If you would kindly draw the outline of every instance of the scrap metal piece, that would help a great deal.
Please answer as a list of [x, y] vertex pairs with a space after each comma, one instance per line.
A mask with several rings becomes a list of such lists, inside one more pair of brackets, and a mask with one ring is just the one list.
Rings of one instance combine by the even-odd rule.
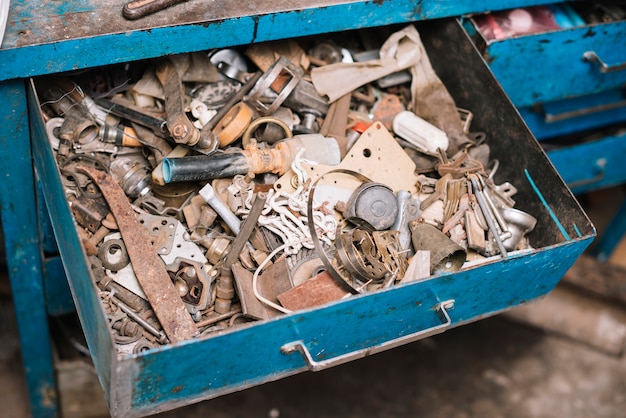
[[167, 126], [166, 121], [161, 118], [151, 114], [145, 110], [137, 107], [129, 103], [123, 104], [116, 101], [101, 98], [95, 100], [95, 103], [107, 113], [126, 119], [135, 124], [147, 128], [158, 137], [165, 138], [167, 135]]
[[176, 259], [185, 259], [198, 262], [204, 264], [208, 262], [202, 251], [191, 239], [187, 231], [181, 222], [175, 219], [169, 217], [157, 216], [144, 213], [139, 216], [139, 221], [149, 234], [156, 251], [166, 265], [177, 265]]
[[377, 230], [383, 230], [388, 229], [394, 224], [399, 210], [397, 199], [392, 190], [384, 184], [373, 182], [363, 184], [356, 190], [355, 190], [347, 203], [347, 207], [344, 215], [346, 218], [357, 217], [366, 221], [370, 224]]
[[[252, 106], [261, 114], [265, 116], [270, 115], [275, 112], [278, 108], [294, 90], [302, 78], [302, 71], [288, 60], [284, 57], [280, 57], [260, 78], [244, 99], [244, 101]], [[270, 92], [274, 97], [266, 97]]]
[[121, 239], [110, 239], [103, 242], [100, 246], [98, 252], [98, 257], [101, 261], [104, 268], [113, 271], [118, 271], [124, 268], [130, 261], [124, 243]]
[[472, 174], [468, 176], [469, 180], [471, 181], [473, 193], [476, 197], [479, 207], [484, 216], [485, 220], [492, 235], [497, 245], [501, 255], [503, 258], [507, 258], [507, 251], [503, 243], [492, 212], [487, 202], [482, 188], [477, 176]]
[[410, 193], [404, 190], [399, 190], [397, 194], [398, 212], [394, 224], [389, 228], [399, 232], [399, 240], [402, 250], [407, 251], [411, 251], [411, 234], [409, 226], [410, 222], [418, 219], [422, 212], [420, 206], [420, 202], [412, 197]]
[[466, 253], [465, 249], [454, 242], [437, 228], [431, 225], [423, 223], [414, 222], [411, 224], [412, 240], [415, 251], [430, 251], [430, 256], [431, 274], [437, 274], [457, 271], [461, 269], [466, 259]]
[[[340, 169], [360, 173], [372, 181], [378, 182], [387, 185], [395, 192], [399, 190], [405, 190], [415, 194], [418, 176], [415, 171], [416, 167], [412, 160], [389, 132], [380, 122], [375, 122], [359, 138], [339, 164], [334, 166], [323, 164], [310, 165], [305, 162], [301, 164], [306, 170], [312, 183], [331, 171]], [[291, 193], [296, 190], [291, 183], [292, 178], [296, 175], [293, 170], [289, 170], [278, 180], [275, 187], [286, 193]]]
[[134, 0], [124, 5], [122, 9], [123, 16], [127, 19], [132, 20], [141, 18], [176, 4], [186, 1], [187, 0]]
[[[253, 273], [242, 267], [240, 263], [237, 263], [232, 266], [232, 272], [237, 286], [237, 290], [241, 303], [241, 311], [248, 317], [263, 320], [275, 317], [281, 315], [281, 312], [263, 303], [255, 296], [253, 286]], [[287, 269], [286, 264], [281, 274], [276, 275], [273, 277], [287, 278]], [[275, 299], [269, 295], [266, 295], [263, 288], [259, 288], [259, 293], [265, 297]], [[259, 281], [263, 283], [262, 279], [264, 274], [259, 277]], [[286, 291], [288, 288], [283, 288], [281, 292]], [[274, 270], [280, 267], [278, 265]], [[273, 263], [270, 267], [275, 265]]]
[[326, 269], [322, 260], [312, 249], [301, 249], [297, 254], [287, 257], [287, 262], [290, 269], [289, 274], [292, 285], [295, 287], [316, 276]]
[[88, 197], [82, 194], [71, 201], [71, 211], [77, 223], [94, 234], [100, 227], [102, 221], [110, 211], [104, 200], [99, 196], [96, 198]]
[[126, 196], [121, 188], [109, 174], [89, 167], [78, 167], [78, 171], [90, 177], [98, 185], [110, 208], [111, 212], [115, 218], [129, 255], [133, 269], [141, 286], [165, 333], [171, 342], [175, 343], [192, 338], [199, 333], [183, 302], [180, 298], [161, 260], [150, 243], [150, 238], [147, 231], [141, 226]]
[[[253, 231], [264, 207], [267, 197], [266, 193], [261, 192], [256, 195], [255, 200], [249, 213], [245, 220], [241, 224], [241, 228], [234, 240], [221, 268], [217, 286], [217, 298], [215, 311], [218, 313], [224, 313], [230, 310], [230, 301], [234, 295], [233, 279], [235, 279], [233, 275], [232, 267], [237, 261]], [[218, 306], [217, 301], [223, 302]], [[242, 301], [243, 305], [243, 298], [241, 295]]]
[[183, 86], [174, 64], [169, 60], [164, 60], [158, 64], [156, 75], [163, 87], [165, 96], [165, 106], [167, 114], [167, 127], [175, 142], [179, 144], [184, 144], [192, 147], [203, 154], [211, 154], [216, 150], [219, 144], [217, 137], [212, 133], [202, 132], [197, 129], [189, 119], [185, 113], [184, 94]]
[[210, 301], [211, 291], [211, 277], [207, 272], [207, 268], [204, 263], [188, 259], [181, 259], [177, 258], [172, 265], [168, 265], [166, 268], [174, 273], [175, 285], [181, 298], [185, 303], [190, 314], [195, 315], [199, 312], [207, 309]]
[[351, 294], [340, 287], [328, 272], [324, 271], [314, 277], [293, 288], [281, 293], [277, 297], [282, 306], [292, 311], [314, 307], [343, 298]]

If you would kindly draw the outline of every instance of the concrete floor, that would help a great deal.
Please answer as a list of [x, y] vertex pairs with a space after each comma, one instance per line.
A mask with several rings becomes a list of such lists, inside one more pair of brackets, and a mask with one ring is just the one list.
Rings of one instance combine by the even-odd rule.
[[[196, 418], [269, 417], [421, 417], [626, 417], [626, 356], [611, 356], [594, 349], [582, 342], [544, 333], [498, 316], [450, 330], [443, 334], [320, 373], [305, 373], [244, 391], [157, 415], [161, 418], [185, 417]], [[0, 417], [29, 417], [25, 382], [21, 365], [15, 320], [9, 295], [5, 289], [0, 297], [0, 403], [3, 407]], [[87, 359], [80, 359], [58, 367], [64, 418], [107, 417], [103, 397]], [[595, 222], [601, 229], [610, 208], [601, 199]], [[626, 245], [623, 241], [618, 254], [612, 261], [626, 264]]]

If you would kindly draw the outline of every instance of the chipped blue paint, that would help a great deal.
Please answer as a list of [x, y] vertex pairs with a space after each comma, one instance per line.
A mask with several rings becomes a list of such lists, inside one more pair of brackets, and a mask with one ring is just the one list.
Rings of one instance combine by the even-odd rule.
[[[520, 107], [529, 106], [537, 102], [552, 101], [595, 93], [618, 87], [626, 81], [626, 70], [603, 74], [591, 63], [582, 61], [583, 54], [588, 51], [595, 51], [607, 64], [614, 65], [626, 62], [626, 20], [617, 22], [594, 25], [514, 38], [488, 44], [484, 55], [492, 70], [515, 105]], [[527, 70], [532, 65], [532, 72]]]
[[30, 143], [25, 95], [24, 80], [17, 81], [0, 83], [0, 112], [3, 128], [0, 132], [0, 146], [5, 152], [0, 153], [0, 172], [3, 178], [0, 182], [0, 210], [4, 232], [7, 262], [9, 269], [12, 292], [19, 332], [19, 336], [31, 404], [31, 413], [37, 417], [57, 417], [58, 395], [55, 382], [42, 276], [42, 255], [40, 250], [34, 176], [30, 156]]
[[[254, 16], [237, 16], [218, 21], [194, 23], [141, 30], [123, 30], [124, 20], [120, 21], [119, 33], [92, 36], [88, 33], [81, 34], [80, 39], [48, 39], [44, 27], [55, 24], [51, 19], [58, 16], [53, 9], [48, 11], [44, 6], [34, 8], [14, 6], [10, 15], [11, 19], [0, 54], [0, 80], [59, 72], [187, 52], [335, 31], [459, 15], [479, 11], [501, 9], [517, 5], [521, 2], [513, 0], [476, 2], [468, 0], [452, 2], [422, 1], [417, 6], [415, 0], [395, 0], [379, 4], [369, 1], [360, 1], [317, 8], [312, 8]], [[102, 0], [85, 1], [82, 8], [96, 15], [90, 16], [96, 25], [98, 9], [120, 7], [124, 2], [113, 3]], [[41, 31], [34, 35], [31, 43], [21, 45], [20, 36], [28, 31]], [[539, 4], [547, 2], [540, 0], [525, 0], [525, 4]], [[39, 26], [32, 26], [34, 20]]]
[[[104, 313], [89, 276], [86, 261], [46, 138], [35, 97], [30, 93], [29, 102], [33, 133], [33, 151], [36, 168], [46, 185], [43, 191], [68, 276], [70, 286], [99, 378], [115, 416], [141, 416], [233, 391], [302, 371], [304, 362], [298, 356], [279, 353], [280, 345], [298, 339], [303, 339], [316, 358], [325, 358], [368, 346], [435, 325], [432, 306], [443, 298], [458, 298], [457, 307], [451, 313], [455, 325], [481, 318], [546, 293], [554, 286], [566, 269], [591, 241], [595, 232], [582, 213], [576, 217], [584, 236], [572, 241], [553, 243], [535, 252], [466, 271], [459, 275], [449, 275], [330, 305], [324, 308], [249, 326], [212, 338], [169, 346], [136, 356], [119, 357], [115, 354]], [[0, 54], [0, 81], [173, 54], [282, 38], [411, 21], [516, 6], [523, 1], [463, 1], [449, 2], [398, 0], [379, 3], [357, 1], [320, 8], [263, 15], [233, 17], [220, 21], [179, 25], [96, 35], [81, 32], [80, 39], [50, 39], [47, 26], [62, 13], [97, 18], [102, 8], [120, 7], [126, 1], [84, 0], [68, 2], [12, 2], [11, 20]], [[17, 196], [2, 197], [3, 222], [9, 225], [7, 240], [12, 282], [25, 278], [19, 285], [28, 284], [29, 304], [23, 300], [26, 293], [18, 287], [16, 308], [29, 311], [31, 325], [20, 324], [20, 332], [29, 335], [36, 329], [38, 338], [26, 341], [24, 358], [35, 416], [55, 416], [57, 411], [51, 358], [45, 338], [47, 334], [41, 275], [41, 258], [35, 221], [25, 226], [13, 220], [36, 219], [34, 207], [16, 215]], [[28, 176], [10, 177], [15, 174], [10, 168], [30, 169], [30, 153], [23, 81], [0, 83], [0, 93], [13, 99], [0, 105], [0, 114], [8, 115], [0, 142], [12, 150], [2, 160], [3, 188], [30, 180]], [[526, 4], [540, 4], [546, 1], [526, 0]], [[36, 306], [33, 311], [32, 294], [34, 290]]]
[[[71, 214], [60, 179], [60, 175], [48, 143], [44, 125], [41, 119], [38, 102], [31, 87], [28, 91], [29, 98], [28, 102], [31, 125], [33, 132], [33, 157], [36, 170], [44, 184], [43, 190], [47, 208], [53, 220], [53, 228], [56, 239], [60, 244], [59, 249], [68, 277], [75, 277], [68, 282], [72, 295], [90, 351], [93, 353], [92, 358], [98, 371], [98, 376], [103, 387], [109, 387], [112, 381], [111, 374], [115, 372], [109, 368], [114, 356], [112, 352], [112, 340], [108, 330], [108, 323], [87, 267], [87, 263], [80, 240], [76, 231], [77, 226]], [[58, 181], [48, 181], [54, 177]]]

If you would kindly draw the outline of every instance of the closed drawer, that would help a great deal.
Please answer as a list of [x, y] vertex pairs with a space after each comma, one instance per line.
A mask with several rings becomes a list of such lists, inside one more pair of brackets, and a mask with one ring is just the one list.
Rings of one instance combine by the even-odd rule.
[[539, 102], [547, 102], [595, 93], [617, 88], [626, 82], [626, 21], [595, 24], [528, 35], [523, 35], [501, 40], [487, 40], [477, 28], [475, 18], [468, 18], [465, 22], [465, 27], [472, 36], [496, 77], [515, 105], [519, 107], [529, 106]]
[[549, 151], [548, 156], [564, 180], [574, 193], [583, 193], [588, 191], [617, 185], [626, 182], [626, 167], [624, 163], [626, 156], [626, 133], [621, 132], [613, 135], [608, 135], [600, 139]]
[[624, 89], [620, 88], [599, 93], [553, 102], [548, 102], [526, 107], [519, 108], [519, 112], [538, 141], [617, 124], [626, 121], [626, 97]]
[[103, 305], [97, 293], [66, 197], [55, 157], [48, 142], [36, 92], [31, 88], [29, 101], [36, 169], [42, 182], [46, 201], [74, 300], [96, 368], [113, 416], [144, 416], [278, 379], [307, 370], [319, 370], [441, 332], [449, 328], [486, 317], [541, 296], [550, 291], [595, 236], [594, 228], [512, 106], [458, 22], [446, 20], [416, 24], [434, 68], [459, 107], [473, 110], [472, 127], [490, 137], [491, 156], [501, 163], [494, 180], [497, 185], [507, 180], [515, 184], [517, 208], [536, 217], [538, 223], [528, 238], [533, 249], [510, 253], [506, 258], [494, 257], [453, 274], [439, 274], [427, 279], [359, 295], [263, 321], [251, 322], [215, 333], [131, 354], [120, 353], [113, 342]]

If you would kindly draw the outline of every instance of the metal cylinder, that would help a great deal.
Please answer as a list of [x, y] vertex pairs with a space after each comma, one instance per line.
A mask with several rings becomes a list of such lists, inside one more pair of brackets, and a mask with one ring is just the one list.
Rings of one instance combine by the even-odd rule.
[[162, 168], [163, 178], [166, 183], [186, 181], [196, 181], [232, 177], [238, 174], [247, 174], [250, 170], [250, 166], [248, 160], [245, 155], [240, 152], [234, 152], [208, 156], [193, 156], [177, 158], [165, 158], [162, 162]]

